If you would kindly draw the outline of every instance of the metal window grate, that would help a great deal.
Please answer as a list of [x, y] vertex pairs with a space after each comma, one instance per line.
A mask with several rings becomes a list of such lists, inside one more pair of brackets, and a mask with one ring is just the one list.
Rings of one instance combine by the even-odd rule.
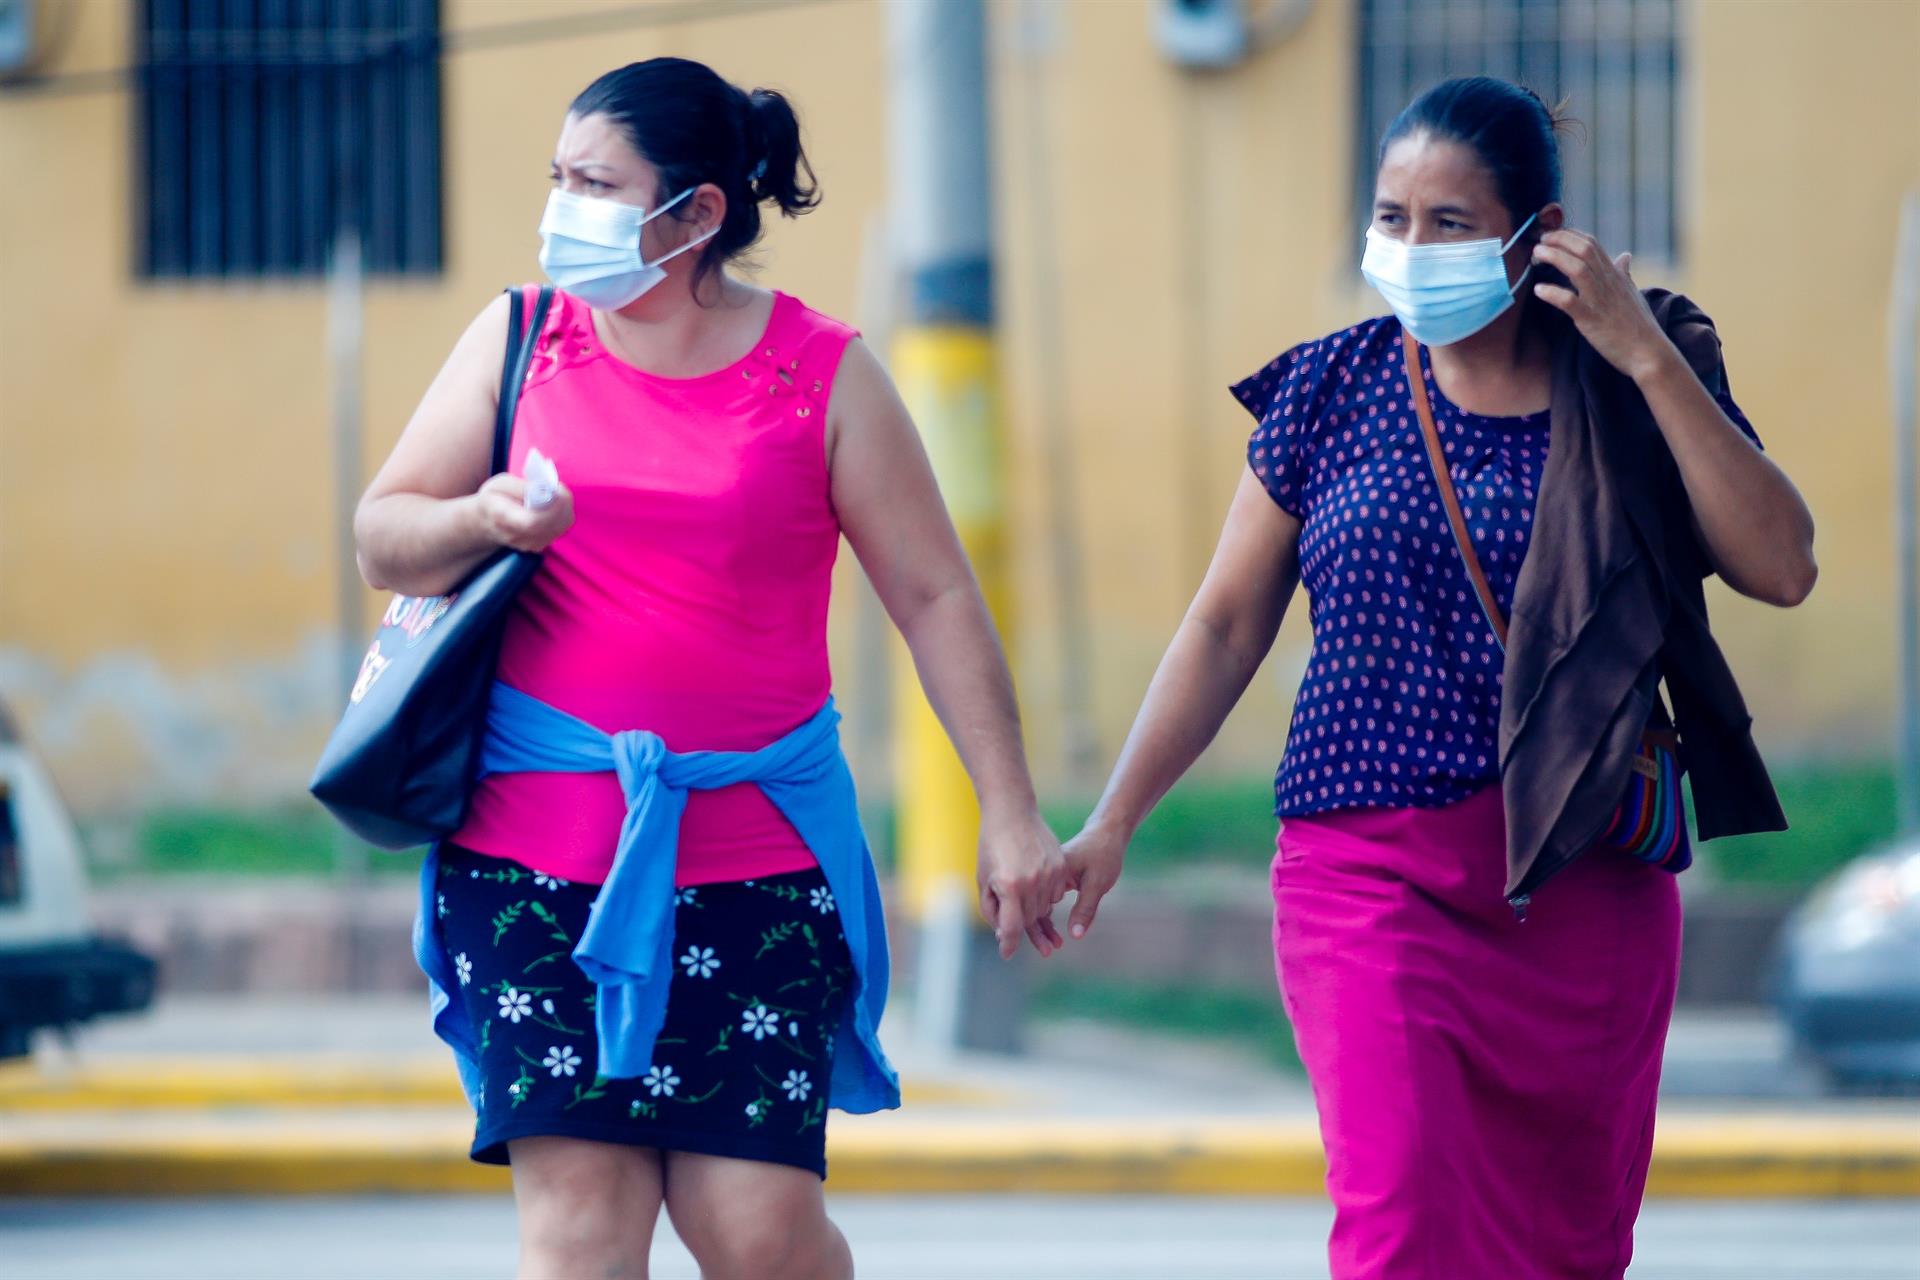
[[1423, 90], [1453, 75], [1487, 74], [1527, 84], [1553, 105], [1565, 98], [1582, 129], [1562, 140], [1565, 200], [1571, 224], [1592, 231], [1609, 250], [1671, 260], [1676, 256], [1674, 109], [1677, 95], [1678, 49], [1676, 0], [1359, 0], [1359, 140], [1356, 161], [1356, 206], [1362, 228], [1370, 220], [1378, 141], [1397, 114]]
[[159, 278], [308, 276], [323, 272], [336, 221], [357, 226], [370, 271], [386, 274], [432, 274], [443, 266], [439, 0], [143, 0], [135, 34], [140, 74], [135, 116], [139, 160], [136, 259], [142, 275]]

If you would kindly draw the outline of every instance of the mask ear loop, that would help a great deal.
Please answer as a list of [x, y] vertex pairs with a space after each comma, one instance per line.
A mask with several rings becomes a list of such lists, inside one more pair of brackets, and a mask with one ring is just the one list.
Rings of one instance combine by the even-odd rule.
[[[716, 236], [721, 228], [717, 227], [703, 235], [672, 250], [650, 263], [644, 259], [644, 254], [640, 254], [642, 267], [656, 267], [707, 242]], [[636, 231], [636, 250], [638, 250], [638, 236], [648, 222], [672, 209], [692, 195], [696, 188], [689, 188], [645, 215]]]
[[721, 228], [716, 228], [672, 250], [650, 263], [643, 262], [643, 266], [657, 267], [674, 258], [702, 245], [716, 236]]
[[[1537, 219], [1540, 215], [1538, 211], [1525, 220], [1502, 247], [1501, 253], [1503, 257]], [[1530, 259], [1520, 276], [1509, 288], [1507, 292], [1510, 298], [1516, 296], [1519, 289], [1526, 281], [1536, 264]]]

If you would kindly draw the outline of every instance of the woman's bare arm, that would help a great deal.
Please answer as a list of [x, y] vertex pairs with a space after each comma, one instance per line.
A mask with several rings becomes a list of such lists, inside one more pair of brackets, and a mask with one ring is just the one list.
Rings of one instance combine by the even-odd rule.
[[997, 930], [1003, 955], [1011, 956], [1024, 932], [1043, 956], [1059, 945], [1050, 912], [1065, 891], [1065, 871], [1057, 841], [1040, 817], [1024, 751], [1012, 680], [996, 629], [942, 497], [916, 429], [885, 371], [868, 347], [856, 340], [846, 351], [835, 385], [827, 433], [832, 500], [846, 536], [912, 654], [923, 688], [973, 781], [982, 811], [979, 882], [983, 912]]
[[487, 306], [468, 327], [423, 397], [391, 455], [371, 482], [356, 511], [355, 528], [359, 567], [369, 586], [416, 596], [439, 595], [451, 589], [502, 545], [530, 551], [543, 549], [572, 524], [572, 496], [561, 487], [553, 502], [533, 512], [524, 506], [524, 481], [509, 474], [489, 477], [501, 369], [505, 356], [509, 299], [503, 294]]
[[1242, 475], [1211, 566], [1153, 678], [1103, 794], [1082, 832], [1065, 849], [1077, 892], [1069, 923], [1075, 938], [1092, 927], [1099, 903], [1120, 876], [1126, 848], [1138, 826], [1212, 741], [1269, 652], [1299, 580], [1298, 550], [1301, 522], [1275, 504], [1251, 470]]

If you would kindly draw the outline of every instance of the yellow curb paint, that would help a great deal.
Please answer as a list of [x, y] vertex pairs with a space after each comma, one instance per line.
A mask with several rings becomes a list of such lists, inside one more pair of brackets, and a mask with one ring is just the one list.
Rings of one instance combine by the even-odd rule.
[[[910, 1121], [896, 1116], [837, 1119], [829, 1143], [832, 1190], [843, 1193], [924, 1194], [1006, 1193], [1301, 1196], [1321, 1194], [1323, 1167], [1317, 1135], [1311, 1123], [1241, 1123], [1228, 1120], [1077, 1119], [1027, 1122]], [[453, 1112], [399, 1123], [272, 1116], [267, 1123], [169, 1123], [124, 1127], [103, 1116], [71, 1133], [0, 1137], [0, 1194], [89, 1195], [339, 1194], [494, 1191], [507, 1187], [505, 1172], [468, 1162], [466, 1118]], [[1913, 1124], [1868, 1120], [1822, 1123], [1761, 1119], [1676, 1120], [1658, 1142], [1648, 1191], [1661, 1198], [1739, 1198], [1920, 1197], [1920, 1133]]]
[[70, 1075], [47, 1074], [30, 1068], [0, 1071], [0, 1111], [183, 1109], [210, 1109], [245, 1106], [457, 1105], [464, 1100], [451, 1061], [284, 1063], [224, 1059], [168, 1059], [80, 1068]]
[[226, 1143], [163, 1148], [102, 1150], [50, 1150], [19, 1153], [0, 1143], [0, 1195], [107, 1196], [312, 1195], [392, 1193], [443, 1194], [510, 1190], [510, 1177], [503, 1167], [478, 1165], [468, 1160], [464, 1144], [438, 1144], [431, 1150], [362, 1146], [337, 1148], [290, 1143], [266, 1152], [245, 1144]]
[[[283, 1062], [213, 1058], [145, 1060], [134, 1063], [82, 1067], [69, 1075], [48, 1074], [28, 1065], [0, 1067], [0, 1117], [11, 1112], [143, 1110], [204, 1110], [243, 1107], [463, 1106], [464, 1099], [450, 1060], [436, 1057], [396, 1063], [393, 1059]], [[1002, 1108], [1032, 1101], [1004, 1091], [940, 1080], [915, 1080], [903, 1089], [907, 1105], [974, 1108]]]
[[829, 1138], [830, 1184], [835, 1191], [897, 1194], [1038, 1193], [1108, 1195], [1318, 1195], [1323, 1190], [1324, 1166], [1317, 1130], [1310, 1124], [1250, 1125], [1217, 1121], [1174, 1123], [1117, 1118], [956, 1127], [909, 1123], [843, 1123]]
[[443, 1115], [420, 1114], [335, 1120], [322, 1113], [271, 1116], [252, 1122], [232, 1115], [202, 1119], [137, 1117], [118, 1127], [106, 1116], [75, 1117], [72, 1137], [0, 1137], [0, 1195], [124, 1195], [141, 1196], [366, 1194], [383, 1192], [437, 1194], [507, 1190], [511, 1180], [504, 1167], [476, 1165], [466, 1157], [473, 1130], [465, 1113], [451, 1110]]
[[1920, 1117], [1905, 1109], [1880, 1116], [1800, 1116], [1674, 1117], [1660, 1122], [1647, 1193], [1664, 1198], [1756, 1197], [1775, 1196], [1799, 1198], [1920, 1197]]

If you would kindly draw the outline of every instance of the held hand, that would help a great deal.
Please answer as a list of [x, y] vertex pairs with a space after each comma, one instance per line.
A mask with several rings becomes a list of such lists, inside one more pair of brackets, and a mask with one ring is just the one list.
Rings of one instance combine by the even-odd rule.
[[480, 521], [487, 535], [498, 545], [525, 552], [543, 551], [570, 528], [574, 520], [573, 500], [570, 491], [562, 484], [554, 484], [552, 501], [536, 510], [525, 506], [527, 483], [522, 477], [501, 473], [491, 477], [478, 492]]
[[1577, 230], [1565, 229], [1547, 232], [1535, 247], [1532, 260], [1558, 269], [1573, 287], [1541, 283], [1534, 286], [1535, 295], [1568, 315], [1586, 340], [1620, 372], [1637, 381], [1657, 368], [1671, 344], [1654, 319], [1643, 295], [1630, 276], [1631, 253], [1610, 258], [1595, 238]]
[[1076, 899], [1070, 915], [1070, 935], [1076, 939], [1084, 937], [1093, 925], [1100, 902], [1120, 878], [1128, 839], [1123, 833], [1107, 828], [1090, 825], [1069, 841], [1064, 849], [1071, 883], [1076, 892]]
[[1057, 839], [1036, 810], [1013, 818], [983, 821], [978, 860], [978, 880], [981, 912], [994, 929], [1003, 959], [1010, 959], [1018, 950], [1023, 932], [1042, 957], [1049, 956], [1063, 944], [1052, 918], [1053, 907], [1063, 898], [1067, 887], [1066, 865]]

